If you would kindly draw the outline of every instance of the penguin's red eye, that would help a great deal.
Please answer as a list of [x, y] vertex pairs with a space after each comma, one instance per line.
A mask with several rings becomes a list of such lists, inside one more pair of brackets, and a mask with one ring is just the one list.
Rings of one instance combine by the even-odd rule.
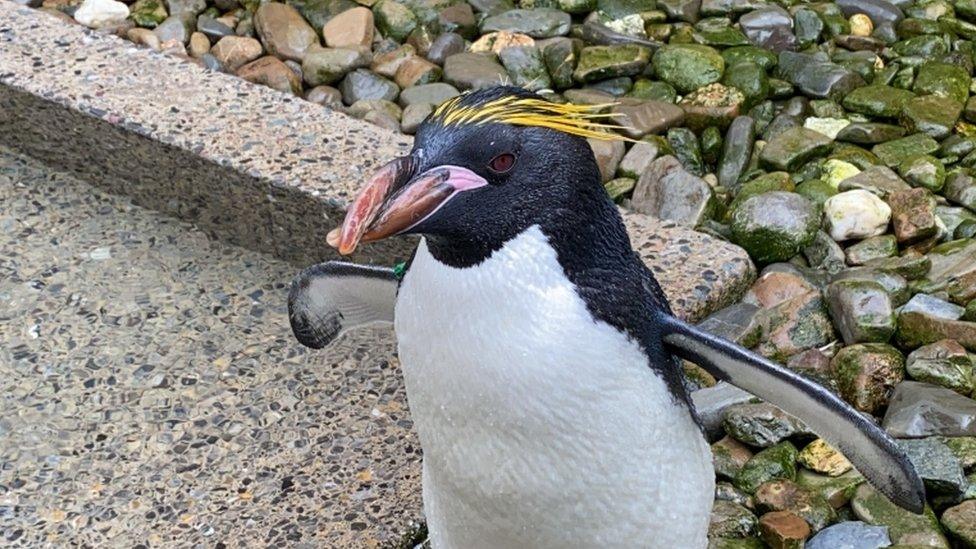
[[500, 174], [505, 173], [511, 170], [515, 163], [516, 159], [514, 155], [510, 153], [502, 153], [493, 158], [489, 163], [489, 168], [494, 172]]

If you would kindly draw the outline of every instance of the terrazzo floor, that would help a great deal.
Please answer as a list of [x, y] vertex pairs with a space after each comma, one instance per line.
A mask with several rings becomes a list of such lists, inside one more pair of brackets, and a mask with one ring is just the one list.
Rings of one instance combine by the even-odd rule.
[[393, 352], [392, 333], [381, 328], [348, 336], [327, 351], [307, 352], [293, 340], [286, 320], [287, 285], [299, 267], [217, 241], [191, 226], [99, 191], [78, 180], [0, 147], [0, 546], [184, 547], [375, 547], [398, 543], [419, 518], [419, 454]]

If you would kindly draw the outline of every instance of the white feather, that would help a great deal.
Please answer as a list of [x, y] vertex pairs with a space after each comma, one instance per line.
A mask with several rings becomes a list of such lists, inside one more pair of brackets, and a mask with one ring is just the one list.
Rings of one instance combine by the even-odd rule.
[[714, 487], [710, 450], [687, 408], [677, 405], [637, 344], [608, 324], [594, 320], [557, 261], [557, 256], [538, 226], [516, 237], [481, 265], [457, 270], [434, 260], [423, 241], [397, 295], [395, 324], [410, 406], [424, 452], [423, 484], [426, 515], [434, 548], [517, 548], [615, 547], [704, 548]]

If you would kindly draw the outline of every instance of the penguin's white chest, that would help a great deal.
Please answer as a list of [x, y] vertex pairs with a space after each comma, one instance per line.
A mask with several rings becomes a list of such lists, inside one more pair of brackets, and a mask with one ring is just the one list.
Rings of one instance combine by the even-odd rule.
[[558, 263], [556, 253], [536, 226], [516, 237], [482, 264], [459, 270], [436, 261], [422, 242], [398, 294], [395, 324], [410, 406], [424, 452], [424, 507], [433, 544], [438, 548], [517, 547], [703, 547], [714, 490], [710, 451], [688, 410], [673, 400], [664, 383], [649, 367], [646, 354], [620, 331], [593, 318]]

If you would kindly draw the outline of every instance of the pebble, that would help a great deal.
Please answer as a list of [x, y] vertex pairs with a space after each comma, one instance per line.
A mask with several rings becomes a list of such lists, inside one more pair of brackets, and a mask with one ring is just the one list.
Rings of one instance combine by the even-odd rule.
[[481, 32], [503, 31], [523, 33], [534, 38], [545, 38], [564, 35], [569, 32], [571, 19], [569, 14], [555, 9], [543, 8], [528, 9], [515, 9], [485, 18], [481, 24]]
[[290, 60], [302, 62], [306, 54], [313, 45], [319, 45], [318, 35], [297, 10], [289, 5], [280, 3], [266, 3], [259, 6], [254, 15], [254, 27], [268, 53], [284, 60]]
[[444, 65], [443, 80], [461, 90], [477, 89], [506, 84], [510, 82], [508, 74], [504, 67], [488, 55], [476, 53], [459, 53], [447, 58]]
[[623, 133], [634, 140], [646, 135], [664, 133], [667, 129], [679, 125], [683, 120], [686, 113], [683, 109], [668, 102], [652, 100], [624, 99], [620, 100], [610, 109], [615, 116], [615, 122], [624, 128]]
[[891, 543], [887, 528], [883, 526], [872, 526], [860, 521], [845, 521], [830, 526], [821, 531], [806, 542], [805, 549], [878, 549], [889, 547]]
[[806, 468], [819, 473], [834, 477], [844, 474], [852, 469], [851, 463], [839, 452], [822, 439], [818, 438], [806, 446], [798, 455], [798, 462]]
[[836, 515], [834, 510], [823, 496], [814, 491], [798, 485], [794, 481], [780, 479], [767, 482], [763, 484], [755, 491], [755, 502], [757, 510], [762, 513], [778, 511], [789, 511], [802, 518], [809, 526], [812, 532], [817, 532], [836, 520]]
[[240, 67], [236, 72], [238, 76], [253, 83], [263, 85], [282, 92], [299, 95], [302, 89], [301, 78], [281, 60], [273, 56], [265, 56]]
[[812, 534], [810, 527], [804, 519], [789, 511], [774, 511], [763, 515], [760, 519], [759, 524], [763, 540], [773, 549], [790, 549], [803, 547], [803, 541]]
[[372, 44], [374, 32], [374, 20], [372, 11], [364, 7], [356, 7], [343, 12], [329, 20], [322, 28], [322, 34], [326, 46], [333, 48], [367, 48]]
[[950, 339], [944, 339], [928, 345], [923, 346], [911, 352], [908, 356], [906, 364], [906, 369], [910, 377], [915, 380], [939, 385], [953, 390], [968, 397], [974, 391], [973, 368], [973, 361], [968, 354], [965, 348], [955, 341]]
[[754, 455], [741, 469], [734, 481], [736, 487], [748, 493], [754, 493], [759, 486], [766, 482], [778, 479], [793, 480], [796, 476], [796, 463], [797, 450], [788, 440], [760, 451]]
[[260, 57], [263, 53], [262, 44], [253, 38], [233, 36], [229, 36], [221, 39], [211, 48], [210, 52], [227, 70], [235, 71], [242, 66]]
[[707, 85], [721, 80], [725, 67], [724, 58], [713, 48], [705, 45], [689, 44], [669, 45], [661, 46], [653, 56], [653, 63], [657, 76], [662, 80], [672, 85], [681, 93], [689, 93]]
[[723, 424], [726, 432], [736, 440], [754, 447], [767, 448], [795, 435], [807, 432], [806, 427], [798, 419], [767, 403], [748, 403], [731, 406], [726, 412]]
[[828, 233], [834, 240], [838, 242], [869, 237], [884, 234], [891, 218], [891, 208], [883, 201], [868, 191], [856, 189], [840, 193], [827, 199], [824, 205], [825, 222]]
[[145, 28], [137, 28], [139, 27], [127, 30], [127, 38], [137, 44], [145, 45], [151, 49], [158, 50], [161, 48], [161, 42], [154, 32]]
[[745, 445], [733, 438], [727, 436], [711, 445], [711, 448], [714, 466], [717, 476], [733, 480], [748, 460], [752, 458], [753, 452]]
[[882, 423], [885, 430], [894, 437], [926, 437], [936, 435], [956, 437], [961, 436], [976, 436], [976, 401], [960, 395], [952, 390], [926, 383], [910, 381], [904, 381], [897, 386], [891, 399]]
[[960, 461], [946, 445], [935, 437], [920, 439], [906, 439], [897, 441], [898, 445], [908, 458], [923, 481], [927, 494], [945, 496], [953, 500], [960, 499], [968, 484]]
[[205, 54], [209, 53], [211, 45], [210, 40], [203, 32], [196, 32], [191, 34], [188, 46], [188, 52], [191, 57], [198, 58], [202, 57]]
[[961, 547], [976, 547], [976, 500], [968, 500], [956, 506], [947, 509], [942, 516], [942, 522], [945, 526], [949, 534], [958, 542]]
[[407, 134], [411, 134], [415, 133], [420, 124], [432, 113], [434, 106], [429, 103], [414, 103], [406, 106], [403, 111], [400, 126], [402, 132]]
[[845, 343], [849, 344], [871, 342], [884, 343], [888, 341], [896, 330], [896, 318], [890, 297], [883, 286], [877, 282], [857, 280], [837, 280], [828, 286], [826, 292], [828, 307], [835, 324]]
[[708, 531], [710, 537], [727, 538], [740, 538], [757, 533], [758, 520], [749, 509], [737, 503], [729, 501], [720, 500], [715, 502], [711, 512]]
[[185, 20], [179, 16], [174, 15], [169, 17], [156, 27], [153, 32], [157, 36], [161, 43], [170, 42], [177, 42], [184, 45], [188, 42], [191, 32], [190, 28]]
[[776, 139], [766, 145], [760, 154], [760, 161], [772, 169], [788, 171], [795, 170], [803, 163], [825, 152], [831, 144], [831, 139], [819, 132], [803, 127], [795, 127], [786, 130], [777, 135]]
[[725, 382], [719, 382], [714, 386], [701, 389], [692, 393], [692, 400], [709, 440], [714, 440], [722, 436], [722, 424], [726, 410], [731, 406], [739, 403], [752, 401], [755, 397], [749, 393]]
[[886, 407], [893, 390], [904, 378], [905, 374], [904, 356], [895, 348], [883, 343], [860, 343], [846, 346], [839, 350], [832, 360], [831, 366], [835, 374], [841, 396], [857, 409], [869, 413], [876, 413]]
[[498, 54], [499, 59], [511, 78], [514, 85], [533, 91], [537, 91], [552, 88], [552, 82], [544, 62], [541, 50], [535, 46], [522, 46], [518, 47], [510, 47], [503, 50]]
[[899, 545], [916, 545], [949, 549], [948, 542], [940, 531], [936, 518], [930, 509], [926, 509], [924, 514], [918, 515], [902, 509], [893, 504], [884, 496], [865, 483], [858, 487], [851, 502], [854, 513], [862, 521], [869, 524], [887, 527], [892, 544]]
[[812, 241], [816, 233], [819, 222], [818, 212], [810, 202], [801, 196], [794, 193], [775, 191], [757, 195], [746, 199], [733, 211], [731, 226], [735, 242], [747, 250], [754, 259], [763, 263], [767, 263], [789, 259]]
[[356, 69], [345, 76], [339, 88], [342, 93], [344, 103], [350, 105], [364, 99], [380, 99], [390, 101], [395, 101], [399, 94], [399, 88], [395, 83], [364, 69]]
[[451, 85], [444, 83], [430, 83], [411, 87], [403, 90], [398, 99], [399, 104], [405, 108], [413, 104], [428, 104], [434, 106], [438, 106], [449, 99], [460, 95], [459, 91]]
[[933, 296], [927, 294], [919, 293], [913, 296], [899, 311], [899, 313], [917, 312], [926, 314], [928, 316], [951, 320], [956, 320], [961, 319], [966, 309], [964, 308]]
[[631, 203], [633, 210], [693, 228], [704, 221], [714, 207], [711, 187], [702, 179], [688, 172], [674, 156], [665, 156], [652, 162], [637, 181]]
[[119, 24], [125, 20], [129, 15], [129, 7], [124, 3], [113, 0], [84, 0], [75, 12], [74, 15], [75, 20], [87, 27], [97, 29]]
[[625, 152], [625, 147], [622, 142], [598, 139], [587, 139], [592, 150], [601, 174], [601, 179], [605, 183], [611, 180], [616, 172]]
[[427, 57], [430, 61], [443, 66], [447, 58], [453, 55], [464, 52], [465, 46], [465, 42], [463, 37], [453, 32], [448, 32], [440, 35], [433, 41], [429, 50], [428, 49]]
[[791, 51], [796, 49], [796, 38], [792, 30], [794, 21], [788, 11], [778, 6], [773, 6], [752, 11], [740, 17], [739, 22], [743, 32], [754, 45], [778, 53], [782, 51]]
[[202, 15], [197, 19], [196, 30], [204, 35], [209, 39], [216, 41], [223, 37], [234, 35], [235, 31], [232, 27], [212, 17], [206, 15]]

